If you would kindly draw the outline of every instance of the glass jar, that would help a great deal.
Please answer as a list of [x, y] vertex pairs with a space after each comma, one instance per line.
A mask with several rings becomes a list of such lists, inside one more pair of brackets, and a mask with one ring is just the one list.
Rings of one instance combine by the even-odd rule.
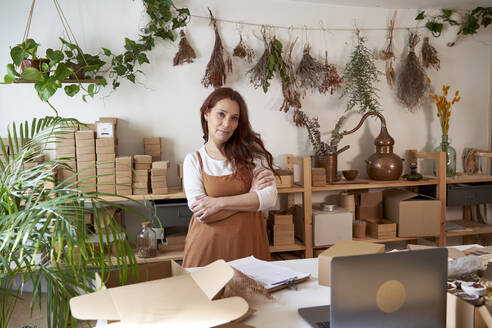
[[[433, 151], [436, 152], [446, 152], [446, 177], [452, 177], [456, 175], [456, 152], [454, 148], [450, 145], [450, 141], [447, 135], [442, 135], [442, 140], [440, 145], [436, 147]], [[434, 161], [433, 167], [433, 171], [436, 176], [437, 172], [436, 162]]]
[[137, 252], [137, 256], [143, 258], [155, 257], [157, 254], [157, 241], [156, 234], [151, 227], [151, 222], [145, 220], [142, 224], [142, 229], [137, 236], [136, 241], [137, 239], [137, 245], [138, 249]]

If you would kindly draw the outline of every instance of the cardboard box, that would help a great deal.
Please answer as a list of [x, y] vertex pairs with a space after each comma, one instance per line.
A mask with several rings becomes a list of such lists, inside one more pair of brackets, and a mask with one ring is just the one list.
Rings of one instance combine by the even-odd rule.
[[112, 162], [116, 163], [115, 158], [116, 160], [116, 158], [115, 154], [97, 154], [97, 161], [106, 162]]
[[132, 185], [133, 188], [146, 189], [148, 188], [148, 184], [145, 182], [133, 182]]
[[398, 225], [398, 237], [405, 237], [436, 236], [440, 234], [441, 202], [430, 197], [414, 193], [409, 191], [396, 189], [384, 190], [384, 217], [397, 223]]
[[76, 143], [77, 142], [83, 140], [88, 140], [95, 139], [95, 131], [93, 130], [85, 130], [81, 131], [77, 131], [75, 134]]
[[313, 204], [313, 245], [316, 246], [331, 245], [343, 240], [352, 240], [352, 213], [338, 206], [334, 211], [328, 212], [320, 209], [320, 204]]
[[136, 169], [133, 171], [133, 175], [136, 176], [144, 176], [148, 177], [148, 170], [140, 170]]
[[79, 131], [88, 131], [92, 130], [95, 134], [96, 129], [96, 125], [93, 123], [89, 123], [91, 124], [84, 124], [86, 125], [79, 124], [78, 129], [79, 127]]
[[364, 220], [367, 222], [367, 234], [371, 237], [377, 239], [381, 239], [392, 238], [396, 237], [396, 233], [397, 225], [392, 221], [384, 219], [368, 218]]
[[95, 149], [95, 146], [94, 139], [86, 139], [88, 140], [83, 139], [82, 140], [78, 140], [76, 143], [76, 147], [79, 148], [91, 148]]
[[152, 193], [155, 194], [159, 194], [159, 195], [163, 194], [167, 194], [169, 192], [168, 189], [169, 188], [156, 188], [152, 187]]
[[152, 169], [166, 169], [170, 167], [170, 165], [169, 161], [156, 161], [152, 163]]
[[112, 175], [114, 178], [115, 174], [115, 168], [99, 168], [98, 166], [97, 170], [97, 174], [100, 175]]
[[116, 194], [116, 190], [114, 185], [102, 185], [98, 184], [97, 187], [97, 192], [105, 193], [110, 194]]
[[151, 171], [151, 175], [154, 176], [167, 176], [167, 169], [160, 169], [152, 168]]
[[132, 190], [132, 194], [135, 195], [147, 195], [149, 193], [148, 190], [149, 189], [141, 188], [137, 188], [133, 187]]
[[271, 210], [273, 211], [269, 211], [269, 220], [271, 220], [272, 224], [276, 225], [283, 224], [293, 224], [293, 214], [291, 214], [286, 210], [280, 210], [282, 211], [276, 210]]
[[119, 156], [114, 160], [116, 160], [116, 164], [124, 165], [127, 166], [131, 167], [131, 166], [133, 162], [133, 158], [130, 156]]
[[116, 175], [116, 180], [115, 180], [117, 184], [126, 184], [131, 185], [132, 183], [132, 176], [128, 176]]
[[152, 183], [162, 183], [167, 184], [167, 177], [165, 176], [151, 176], [151, 179]]
[[95, 153], [92, 153], [88, 154], [83, 154], [77, 155], [77, 162], [95, 162], [96, 160], [96, 155]]
[[117, 185], [116, 186], [116, 194], [119, 195], [129, 196], [132, 195], [132, 188], [130, 187], [125, 187]]
[[86, 177], [94, 177], [94, 181], [96, 178], [96, 169], [94, 168], [78, 168], [78, 180], [81, 180], [81, 178]]
[[383, 195], [381, 191], [363, 192], [359, 195], [357, 204], [356, 209], [356, 219], [362, 220], [368, 218], [383, 218]]
[[270, 224], [270, 228], [272, 232], [272, 241], [274, 246], [291, 245], [295, 244], [294, 229], [294, 224], [278, 224], [274, 225]]
[[113, 169], [111, 170], [115, 171], [115, 165], [114, 160], [112, 161], [101, 161], [97, 160], [96, 165], [98, 170], [101, 169]]
[[277, 170], [276, 172], [280, 175], [280, 179], [279, 177], [275, 175], [275, 181], [277, 188], [285, 188], [292, 187], [294, 178], [293, 173], [292, 171], [286, 170]]
[[160, 155], [161, 149], [161, 145], [159, 144], [144, 144], [144, 150], [146, 154], [151, 153], [159, 153]]
[[492, 308], [484, 305], [484, 306], [477, 307], [470, 303], [450, 293], [447, 293], [447, 305], [446, 328], [483, 328], [492, 327], [492, 318], [491, 314]]
[[[115, 146], [113, 145], [114, 146], [100, 147], [96, 147], [96, 153], [99, 154], [115, 154], [116, 150]], [[100, 140], [99, 138], [98, 140]]]
[[96, 126], [97, 138], [116, 138], [116, 124], [115, 124], [111, 122], [103, 122], [99, 121], [95, 124]]
[[384, 253], [385, 249], [385, 245], [366, 242], [345, 240], [337, 243], [321, 253], [318, 257], [318, 281], [320, 285], [330, 286], [330, 276], [331, 261], [334, 257], [343, 256], [363, 255], [367, 254]]
[[87, 154], [94, 155], [94, 159], [95, 157], [95, 147], [76, 147], [76, 151], [77, 157], [82, 157]]
[[[188, 274], [176, 264], [170, 261], [143, 265], [139, 266], [140, 276], [144, 282], [138, 283], [134, 280], [129, 280], [126, 286], [117, 287], [119, 281], [115, 279], [114, 288], [108, 288], [111, 284], [109, 279], [104, 288], [101, 281], [105, 281], [106, 277], [96, 277], [96, 286], [100, 286], [100, 291], [72, 298], [69, 303], [72, 314], [78, 319], [83, 320], [99, 319], [104, 320], [119, 320], [123, 324], [130, 323], [153, 324], [163, 327], [193, 327], [198, 328], [215, 326], [233, 321], [247, 314], [249, 308], [247, 302], [239, 297], [224, 298], [213, 301], [216, 296], [233, 276], [235, 271], [222, 260], [218, 260], [198, 270]], [[162, 294], [174, 296], [162, 298]]]
[[145, 176], [133, 176], [132, 180], [135, 185], [135, 183], [139, 183], [141, 184], [143, 183], [148, 184], [149, 181], [147, 177]]
[[148, 155], [133, 155], [134, 163], [145, 164], [151, 164], [152, 162], [152, 157]]
[[94, 168], [95, 171], [96, 167], [96, 162], [94, 161], [77, 161], [77, 167], [80, 171], [81, 170], [88, 168]]
[[112, 176], [98, 176], [97, 179], [97, 184], [100, 185], [108, 185], [109, 188], [109, 185], [114, 185], [115, 183], [115, 177], [114, 175]]
[[151, 164], [149, 163], [134, 163], [134, 166], [135, 170], [150, 170], [151, 168]]
[[153, 182], [151, 183], [152, 189], [156, 189], [167, 188], [167, 183], [155, 183]]
[[161, 145], [161, 138], [159, 137], [145, 137], [143, 141], [144, 141], [144, 145]]
[[75, 145], [73, 146], [69, 146], [57, 147], [56, 150], [56, 154], [58, 158], [63, 157], [75, 157], [76, 154], [76, 150]]
[[111, 137], [107, 137], [109, 138], [100, 138], [96, 139], [96, 147], [114, 147], [115, 145], [115, 138]]

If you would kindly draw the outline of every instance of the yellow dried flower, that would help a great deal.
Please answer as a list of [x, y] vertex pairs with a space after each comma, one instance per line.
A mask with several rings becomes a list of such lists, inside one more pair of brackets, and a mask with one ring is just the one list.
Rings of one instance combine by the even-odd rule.
[[[442, 133], [444, 135], [448, 135], [449, 125], [449, 121], [451, 114], [450, 109], [452, 104], [456, 103], [460, 101], [461, 97], [459, 97], [459, 91], [457, 90], [454, 97], [451, 102], [447, 100], [447, 97], [450, 87], [449, 85], [443, 85], [442, 87], [443, 95], [436, 95], [431, 87], [429, 93], [430, 91], [431, 99], [435, 102], [437, 109], [437, 118], [439, 116]], [[427, 80], [430, 85], [431, 81], [429, 78]]]

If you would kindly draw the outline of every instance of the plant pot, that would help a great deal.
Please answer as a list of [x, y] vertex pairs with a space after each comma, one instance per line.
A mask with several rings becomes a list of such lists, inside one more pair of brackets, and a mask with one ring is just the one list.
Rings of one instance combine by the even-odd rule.
[[27, 67], [31, 67], [35, 68], [39, 71], [41, 72], [41, 63], [43, 62], [49, 64], [49, 60], [47, 59], [34, 59], [36, 60], [28, 59], [24, 59], [21, 63], [21, 72], [23, 72]]
[[85, 78], [85, 73], [84, 66], [80, 64], [69, 64], [71, 65], [67, 65], [73, 70], [74, 74], [73, 72], [69, 77], [69, 79], [73, 79], [73, 80], [77, 79], [80, 80], [84, 80]]
[[325, 156], [316, 156], [315, 159], [316, 167], [320, 167], [325, 169], [326, 173], [326, 180], [327, 184], [332, 184], [336, 182], [337, 180], [337, 155], [327, 155]]

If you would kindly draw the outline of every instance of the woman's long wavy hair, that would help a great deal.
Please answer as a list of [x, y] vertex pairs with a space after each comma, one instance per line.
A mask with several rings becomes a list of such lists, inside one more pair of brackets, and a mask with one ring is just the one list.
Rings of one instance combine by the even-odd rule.
[[207, 121], [205, 119], [205, 114], [211, 110], [221, 99], [228, 98], [237, 103], [240, 109], [238, 126], [230, 138], [226, 142], [224, 146], [224, 154], [229, 162], [233, 164], [233, 170], [241, 175], [245, 173], [248, 178], [251, 178], [254, 167], [255, 167], [254, 160], [258, 158], [266, 162], [269, 168], [275, 173], [273, 165], [273, 157], [266, 149], [262, 140], [259, 134], [253, 131], [249, 119], [247, 106], [242, 96], [236, 91], [230, 88], [220, 88], [213, 91], [207, 98], [202, 105], [200, 111], [204, 142], [207, 142], [209, 137]]

